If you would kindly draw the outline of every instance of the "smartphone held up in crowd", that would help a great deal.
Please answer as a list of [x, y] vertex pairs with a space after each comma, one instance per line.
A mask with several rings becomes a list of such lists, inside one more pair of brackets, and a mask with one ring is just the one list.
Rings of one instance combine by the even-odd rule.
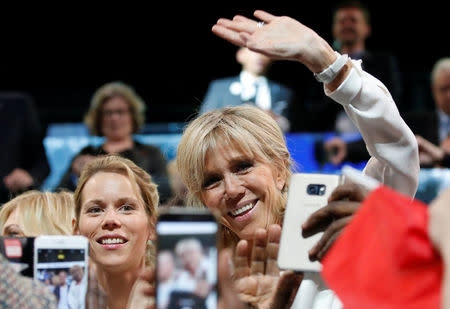
[[278, 259], [278, 264], [281, 269], [300, 271], [311, 271], [318, 272], [322, 269], [319, 261], [310, 262], [308, 252], [314, 246], [321, 237], [323, 233], [317, 233], [316, 235], [306, 238], [302, 237], [302, 224], [307, 220], [310, 215], [324, 206], [328, 204], [328, 198], [336, 187], [343, 183], [343, 176], [332, 174], [296, 173], [291, 177], [287, 204], [283, 224]]
[[217, 308], [217, 240], [218, 224], [214, 216], [205, 208], [198, 208], [188, 207], [184, 208], [172, 207], [161, 211], [156, 227], [157, 235], [157, 261], [156, 272], [157, 276], [156, 293], [156, 299], [157, 309], [199, 308], [212, 309]]
[[36, 237], [34, 244], [34, 279], [42, 282], [48, 286], [51, 291], [55, 294], [58, 302], [58, 308], [85, 308], [87, 287], [89, 244], [87, 238], [83, 236], [70, 236], [46, 235]]

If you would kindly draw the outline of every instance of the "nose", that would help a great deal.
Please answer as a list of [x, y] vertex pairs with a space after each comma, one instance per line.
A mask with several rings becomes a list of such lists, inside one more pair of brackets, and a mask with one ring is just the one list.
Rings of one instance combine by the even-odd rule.
[[238, 197], [244, 193], [244, 188], [238, 176], [234, 175], [235, 174], [225, 175], [224, 179], [225, 193], [225, 197], [227, 200], [234, 199]]
[[108, 210], [105, 214], [104, 220], [103, 220], [102, 224], [102, 228], [108, 230], [113, 230], [121, 227], [121, 223], [118, 217], [118, 214], [114, 211], [116, 210]]

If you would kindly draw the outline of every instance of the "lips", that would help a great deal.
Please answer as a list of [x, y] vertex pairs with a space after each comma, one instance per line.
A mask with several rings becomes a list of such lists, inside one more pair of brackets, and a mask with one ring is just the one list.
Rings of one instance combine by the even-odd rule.
[[115, 234], [113, 235], [106, 235], [101, 237], [97, 239], [97, 243], [101, 244], [102, 245], [120, 245], [125, 243], [129, 241], [124, 237], [120, 235]]
[[257, 202], [257, 200], [253, 200], [255, 201], [244, 202], [246, 203], [241, 203], [240, 206], [237, 207], [232, 210], [229, 211], [228, 214], [229, 215], [234, 218], [236, 218], [242, 216], [243, 216], [253, 210]]

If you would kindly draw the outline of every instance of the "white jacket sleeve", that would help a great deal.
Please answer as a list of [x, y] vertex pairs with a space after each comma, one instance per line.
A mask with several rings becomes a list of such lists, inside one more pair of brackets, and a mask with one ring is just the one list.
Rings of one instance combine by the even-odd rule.
[[353, 61], [353, 67], [346, 79], [335, 91], [331, 92], [324, 88], [327, 95], [343, 106], [347, 114], [358, 128], [364, 140], [369, 153], [371, 157], [363, 172], [388, 186], [404, 194], [414, 197], [418, 186], [418, 179], [420, 171], [417, 142], [415, 136], [401, 117], [391, 95], [382, 82], [361, 69], [361, 61]]

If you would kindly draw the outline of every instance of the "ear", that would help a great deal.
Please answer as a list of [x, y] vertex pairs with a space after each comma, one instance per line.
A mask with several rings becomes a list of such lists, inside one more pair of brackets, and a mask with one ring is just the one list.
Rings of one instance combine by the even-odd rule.
[[281, 191], [282, 191], [286, 184], [286, 179], [281, 173], [277, 172], [275, 179], [275, 183], [278, 190]]
[[72, 224], [73, 234], [76, 235], [80, 235], [79, 230], [76, 226], [76, 220], [74, 217], [72, 220]]

